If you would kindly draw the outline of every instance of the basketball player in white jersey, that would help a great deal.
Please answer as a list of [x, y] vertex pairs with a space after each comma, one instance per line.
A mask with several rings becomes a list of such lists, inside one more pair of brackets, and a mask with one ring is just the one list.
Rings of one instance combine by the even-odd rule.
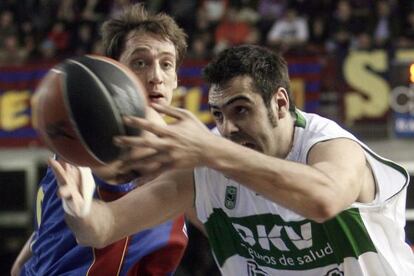
[[[85, 217], [68, 217], [67, 221], [81, 243], [100, 247], [129, 234], [152, 226], [174, 217], [195, 205], [198, 217], [205, 226], [216, 262], [223, 275], [347, 275], [351, 276], [366, 275], [408, 276], [414, 274], [414, 258], [410, 248], [405, 242], [405, 202], [409, 175], [402, 167], [377, 155], [359, 140], [332, 121], [313, 114], [308, 114], [295, 108], [290, 92], [287, 65], [279, 55], [260, 47], [247, 45], [226, 49], [205, 68], [206, 81], [210, 84], [209, 103], [220, 135], [213, 134], [188, 111], [157, 104], [151, 104], [157, 111], [175, 118], [175, 122], [167, 126], [160, 126], [144, 119], [126, 117], [126, 124], [152, 132], [158, 137], [119, 137], [114, 141], [120, 146], [153, 148], [155, 153], [144, 156], [131, 154], [125, 162], [125, 169], [134, 169], [146, 174], [166, 172], [152, 182], [116, 201], [109, 203], [93, 202], [90, 214]], [[59, 184], [64, 199], [81, 209], [83, 202], [79, 199], [79, 191], [73, 180], [68, 177]]]

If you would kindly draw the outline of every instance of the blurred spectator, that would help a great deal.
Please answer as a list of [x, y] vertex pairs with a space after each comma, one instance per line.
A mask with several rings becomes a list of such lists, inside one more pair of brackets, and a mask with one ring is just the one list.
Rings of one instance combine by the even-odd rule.
[[3, 43], [3, 47], [0, 48], [0, 65], [6, 66], [11, 65], [15, 65], [20, 64], [24, 62], [27, 56], [27, 52], [24, 48], [19, 45], [18, 37], [17, 34], [8, 34], [4, 39]]
[[239, 10], [235, 7], [229, 6], [227, 10], [225, 15], [217, 26], [215, 33], [215, 45], [214, 52], [217, 53], [226, 48], [236, 45], [247, 43], [257, 43], [257, 31], [249, 23], [245, 21], [240, 18]]
[[398, 40], [398, 46], [404, 48], [410, 48], [414, 47], [414, 9], [413, 9], [408, 12], [408, 13], [404, 19], [404, 22], [402, 32], [400, 37]]
[[112, 0], [112, 4], [109, 9], [109, 16], [113, 18], [118, 16], [118, 15], [122, 13], [122, 10], [128, 6], [128, 5], [133, 2], [130, 0]]
[[207, 31], [212, 31], [214, 30], [214, 26], [210, 25], [209, 16], [207, 13], [206, 9], [202, 6], [201, 6], [197, 9], [196, 14], [195, 29], [195, 33]]
[[52, 41], [48, 39], [44, 39], [40, 45], [39, 50], [41, 58], [42, 58], [48, 61], [55, 60], [57, 59], [56, 52], [56, 47]]
[[210, 50], [212, 45], [212, 41], [210, 33], [206, 32], [201, 32], [203, 33], [198, 33], [194, 35], [190, 45], [189, 50], [187, 56], [189, 59], [202, 60], [209, 60], [211, 57], [211, 52]]
[[38, 33], [39, 37], [44, 35], [49, 30], [51, 25], [57, 20], [57, 13], [59, 2], [55, 0], [49, 0], [35, 1], [35, 0], [26, 5], [31, 12], [30, 22], [32, 22], [34, 28]]
[[4, 46], [6, 43], [6, 38], [10, 37], [12, 35], [16, 35], [18, 34], [18, 30], [15, 24], [14, 20], [14, 16], [11, 10], [5, 10], [0, 12], [0, 48]]
[[258, 5], [258, 9], [259, 19], [258, 26], [262, 34], [267, 34], [274, 23], [282, 17], [285, 12], [287, 5], [287, 0], [261, 0]]
[[358, 29], [358, 24], [357, 20], [353, 17], [353, 13], [352, 8], [349, 2], [345, 0], [340, 0], [338, 3], [332, 19], [329, 24], [330, 28], [329, 33], [329, 50], [335, 52], [341, 56], [345, 55], [349, 47], [354, 36]]
[[225, 14], [228, 5], [228, 1], [226, 0], [201, 0], [201, 5], [202, 9], [204, 9], [206, 14], [206, 18], [209, 23], [209, 25], [211, 25], [214, 27], [218, 24]]
[[324, 17], [322, 16], [317, 16], [313, 18], [312, 18], [309, 24], [309, 42], [307, 45], [307, 49], [311, 52], [315, 53], [319, 53], [324, 52], [326, 42], [328, 38], [328, 30], [326, 21]]
[[76, 0], [60, 0], [57, 12], [57, 20], [64, 22], [67, 24], [70, 24], [75, 22], [79, 13], [79, 9]]
[[28, 35], [36, 35], [36, 32], [33, 25], [33, 22], [26, 20], [27, 21], [23, 21], [20, 25], [20, 32], [21, 38], [23, 38]]
[[195, 33], [195, 24], [196, 18], [191, 15], [195, 15], [198, 7], [198, 1], [188, 0], [176, 0], [174, 1], [166, 1], [165, 8], [166, 12], [170, 15], [174, 17], [179, 26], [185, 29], [191, 40], [192, 39], [191, 35]]
[[364, 31], [356, 35], [356, 39], [353, 42], [351, 46], [351, 49], [354, 50], [364, 51], [368, 51], [373, 49], [373, 44], [372, 37], [370, 33]]
[[210, 58], [210, 55], [214, 46], [214, 26], [210, 25], [208, 18], [207, 12], [205, 8], [201, 6], [199, 6], [196, 12], [194, 28], [193, 27], [194, 32], [193, 35], [190, 35], [190, 39], [189, 48], [188, 52], [187, 57], [191, 58], [204, 60]]
[[36, 30], [34, 26], [32, 21], [26, 20], [24, 20], [20, 25], [20, 33], [19, 40], [25, 49], [27, 53], [27, 57], [26, 60], [31, 61], [36, 60], [39, 56], [38, 49], [37, 44], [38, 46], [38, 39], [40, 35], [38, 30]]
[[96, 23], [102, 21], [105, 17], [108, 11], [107, 1], [97, 0], [83, 0], [84, 3], [81, 3], [81, 16], [80, 20], [83, 21], [93, 22]]
[[74, 51], [76, 55], [82, 55], [90, 53], [92, 49], [94, 41], [93, 30], [93, 24], [84, 22], [85, 23], [82, 23], [78, 26], [76, 35], [74, 41]]
[[243, 1], [243, 4], [239, 3], [238, 10], [239, 8], [239, 19], [248, 22], [252, 25], [256, 25], [259, 20], [260, 16], [258, 12], [257, 11], [257, 5], [256, 1], [249, 0], [251, 1], [245, 0], [247, 1]]
[[46, 40], [43, 40], [39, 47], [40, 58], [46, 60], [50, 60], [54, 61], [57, 60], [56, 47], [54, 43], [48, 39], [44, 39]]
[[376, 3], [375, 10], [375, 15], [372, 30], [374, 43], [377, 48], [387, 48], [391, 46], [391, 44], [398, 35], [399, 33], [399, 26], [398, 17], [392, 12], [392, 8], [387, 0], [381, 0]]
[[37, 40], [34, 34], [27, 34], [23, 39], [23, 43], [25, 50], [27, 54], [26, 59], [26, 61], [31, 62], [38, 59], [40, 55], [38, 49], [37, 44]]
[[50, 31], [47, 35], [48, 40], [50, 40], [54, 45], [57, 51], [57, 55], [62, 55], [66, 54], [66, 50], [68, 50], [70, 39], [70, 34], [66, 29], [66, 27], [64, 23], [60, 21], [59, 21], [55, 23]]
[[298, 49], [304, 46], [304, 43], [309, 39], [308, 24], [305, 18], [298, 16], [296, 10], [289, 8], [283, 18], [275, 22], [267, 35], [267, 44], [270, 46], [275, 47], [283, 51], [287, 51], [291, 49]]

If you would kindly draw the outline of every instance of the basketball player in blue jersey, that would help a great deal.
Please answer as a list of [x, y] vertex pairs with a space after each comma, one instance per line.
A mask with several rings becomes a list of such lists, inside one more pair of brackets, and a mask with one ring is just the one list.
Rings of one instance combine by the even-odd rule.
[[[117, 145], [151, 148], [155, 151], [139, 158], [133, 155], [125, 163], [125, 169], [134, 168], [145, 174], [166, 171], [141, 189], [135, 190], [119, 200], [109, 203], [93, 201], [89, 214], [81, 216], [79, 211], [85, 203], [77, 185], [83, 186], [87, 182], [79, 181], [63, 170], [59, 164], [53, 164], [60, 178], [59, 187], [62, 197], [74, 206], [75, 215], [66, 219], [81, 244], [103, 246], [130, 233], [160, 223], [194, 206], [199, 219], [204, 223], [216, 263], [224, 276], [280, 275], [293, 276], [331, 276], [379, 276], [414, 276], [414, 255], [405, 240], [405, 204], [409, 175], [401, 166], [376, 154], [354, 136], [329, 119], [296, 109], [291, 96], [287, 66], [283, 58], [271, 51], [258, 46], [244, 45], [223, 50], [204, 70], [209, 85], [209, 105], [220, 135], [213, 134], [189, 111], [153, 103], [154, 109], [177, 119], [169, 125], [157, 125], [146, 119], [127, 117], [125, 123], [151, 132], [158, 137], [118, 137], [115, 141]], [[137, 212], [120, 216], [135, 207]]]
[[[184, 217], [180, 215], [160, 225], [120, 239], [109, 245], [102, 248], [97, 248], [80, 246], [64, 221], [64, 213], [61, 200], [57, 194], [58, 185], [55, 173], [49, 167], [46, 174], [41, 182], [37, 195], [35, 230], [20, 253], [13, 266], [11, 275], [172, 275], [180, 262], [187, 244], [187, 238]], [[150, 102], [166, 104], [171, 104], [173, 91], [177, 86], [177, 70], [183, 59], [186, 51], [186, 35], [177, 25], [172, 18], [164, 14], [148, 14], [142, 5], [129, 6], [118, 18], [110, 19], [103, 24], [102, 34], [107, 56], [118, 60], [133, 70], [145, 86]], [[128, 171], [120, 172], [120, 162], [116, 161], [106, 166], [91, 168], [96, 186], [95, 198], [105, 201], [112, 201], [123, 196], [132, 190], [142, 188], [143, 179], [134, 180], [136, 175]], [[161, 117], [153, 111], [154, 118], [163, 122]], [[135, 208], [126, 212], [135, 213]], [[71, 165], [64, 164], [65, 169]]]

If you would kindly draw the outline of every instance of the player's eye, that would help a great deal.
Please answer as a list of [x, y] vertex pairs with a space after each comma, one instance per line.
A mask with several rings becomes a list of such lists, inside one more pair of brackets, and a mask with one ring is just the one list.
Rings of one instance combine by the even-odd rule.
[[164, 70], [167, 70], [174, 69], [174, 63], [173, 63], [169, 61], [164, 61], [166, 62], [162, 62], [161, 65]]
[[143, 68], [147, 65], [145, 61], [141, 59], [137, 59], [139, 60], [134, 60], [131, 64], [131, 68], [134, 70], [142, 69]]
[[248, 112], [248, 108], [247, 108], [243, 106], [236, 106], [234, 109], [235, 114], [238, 115], [246, 115]]
[[212, 111], [212, 115], [216, 121], [220, 122], [221, 120], [222, 122], [223, 117], [222, 113], [218, 111]]

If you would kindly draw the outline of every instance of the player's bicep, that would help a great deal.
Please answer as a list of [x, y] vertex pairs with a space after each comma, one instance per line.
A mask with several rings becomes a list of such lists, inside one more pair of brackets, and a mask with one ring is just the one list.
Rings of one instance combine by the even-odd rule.
[[367, 169], [365, 156], [362, 148], [357, 142], [344, 138], [340, 138], [317, 143], [310, 151], [308, 157], [308, 164], [310, 165], [324, 174], [329, 178], [338, 197], [344, 200], [344, 205], [349, 205], [356, 201], [360, 195], [364, 182], [364, 178], [366, 167]]

